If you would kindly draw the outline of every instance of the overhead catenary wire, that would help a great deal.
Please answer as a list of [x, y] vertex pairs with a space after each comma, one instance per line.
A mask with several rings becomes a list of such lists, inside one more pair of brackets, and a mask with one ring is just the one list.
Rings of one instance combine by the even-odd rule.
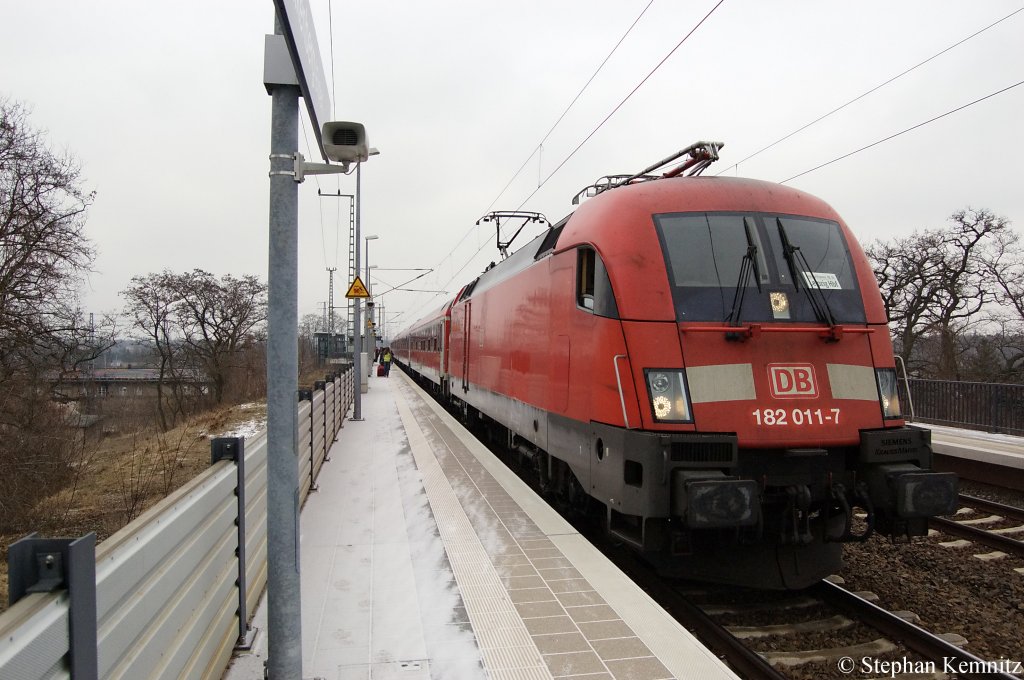
[[[337, 107], [335, 59], [333, 36], [333, 15], [332, 0], [328, 0], [329, 30], [329, 41], [331, 60], [331, 89], [332, 95], [331, 99], [332, 119], [337, 116]], [[333, 268], [337, 270], [340, 257], [341, 227], [341, 212], [339, 208], [336, 212], [335, 227], [335, 252], [333, 260]], [[319, 206], [321, 229], [322, 255], [325, 269], [330, 269], [332, 265], [328, 264], [323, 203], [321, 199]], [[304, 137], [306, 144], [307, 155], [312, 156], [311, 148], [305, 123], [305, 118], [300, 117]], [[322, 194], [322, 187], [319, 175], [313, 175], [318, 189], [318, 195]], [[336, 175], [336, 193], [341, 194], [340, 177]]]
[[[744, 162], [786, 140], [811, 126], [820, 122], [863, 98], [901, 78], [961, 45], [1015, 16], [1024, 10], [1020, 8], [974, 32], [924, 60], [886, 80], [849, 101], [740, 161]], [[914, 130], [939, 120], [1020, 86], [1024, 81], [1021, 81], [934, 117], [883, 138], [781, 181], [787, 183], [805, 175], [889, 141]], [[556, 174], [600, 129], [627, 100], [623, 100], [551, 173], [542, 181], [538, 183], [538, 187], [520, 204], [520, 208], [533, 198], [542, 186]], [[487, 244], [483, 243], [473, 254], [451, 277], [443, 287], [447, 288], [477, 257]], [[634, 93], [652, 75], [653, 71], [634, 89]], [[454, 251], [442, 259], [442, 263], [454, 256]], [[708, 14], [715, 11], [721, 3], [720, 1]], [[529, 157], [522, 167], [529, 163]], [[465, 240], [468, 234], [459, 243]]]
[[882, 144], [902, 135], [958, 112], [1024, 84], [1023, 80], [939, 115], [855, 150], [847, 153], [779, 182], [781, 185], [856, 154], [860, 152]]
[[[601, 71], [649, 9], [655, 0], [650, 0], [583, 86], [566, 107], [558, 118], [514, 174], [502, 189], [492, 201], [484, 213], [488, 213], [523, 171], [529, 162], [533, 158]], [[476, 224], [467, 230], [451, 250], [438, 264], [436, 269], [440, 269], [445, 260], [454, 255], [454, 253], [476, 229]], [[447, 282], [450, 283], [467, 266], [468, 262]], [[482, 245], [472, 257], [476, 256], [482, 249]], [[538, 186], [540, 186], [540, 177], [538, 177]]]
[[583, 86], [543, 137], [513, 176], [495, 198], [485, 212], [489, 212], [515, 180], [538, 151], [542, 149], [543, 145], [594, 80], [649, 9], [655, 0], [650, 0]]
[[[322, 201], [319, 202], [320, 210], [320, 225], [322, 245], [322, 253], [325, 269], [329, 267], [327, 260], [327, 252], [325, 236], [324, 219]], [[307, 154], [309, 155], [311, 146], [309, 142], [304, 116], [299, 116], [300, 123], [306, 147]], [[313, 175], [315, 181], [318, 187], [318, 193], [321, 188], [318, 175]]]
[[715, 12], [726, 0], [719, 0], [707, 13], [655, 66], [623, 99], [566, 157], [520, 205], [520, 207], [530, 200], [544, 184], [552, 178], [621, 108], [667, 61]]
[[[719, 0], [697, 23], [612, 110], [562, 161], [520, 204], [515, 210], [520, 209], [556, 174], [565, 166], [568, 162], [626, 103], [667, 61], [714, 13], [726, 0]], [[477, 256], [488, 243], [484, 242], [441, 288], [447, 288]]]
[[[329, 38], [331, 61], [332, 119], [337, 119], [337, 103], [334, 48], [333, 35], [333, 23], [332, 0], [328, 0], [329, 28]], [[336, 211], [336, 221], [335, 225], [336, 235], [336, 242], [334, 263], [335, 269], [338, 266], [341, 236], [340, 235], [341, 212], [340, 209]], [[337, 193], [341, 194], [340, 185], [340, 177], [335, 176], [336, 182]], [[324, 244], [325, 256], [325, 264], [326, 262], [326, 247]], [[321, 214], [322, 212], [322, 200], [321, 203]]]
[[800, 127], [744, 158], [715, 175], [717, 176], [736, 168], [743, 163], [757, 156], [838, 112], [869, 95], [890, 84], [940, 56], [948, 52], [1023, 11], [1024, 6], [949, 46], [915, 65], [873, 87], [850, 100]]
[[[327, 256], [328, 250], [326, 244], [324, 211], [323, 210], [323, 200], [318, 202], [319, 206], [322, 249], [322, 255], [325, 269], [330, 269], [331, 265], [328, 262]], [[336, 270], [338, 266], [340, 245], [340, 210], [336, 213], [335, 236], [335, 254], [333, 266]], [[305, 118], [300, 115], [300, 121], [307, 154], [311, 154], [311, 147], [306, 126]], [[322, 191], [322, 187], [320, 183], [320, 177], [317, 175], [312, 175], [317, 185], [318, 191], [318, 196]], [[339, 178], [338, 193], [340, 193], [340, 180]]]

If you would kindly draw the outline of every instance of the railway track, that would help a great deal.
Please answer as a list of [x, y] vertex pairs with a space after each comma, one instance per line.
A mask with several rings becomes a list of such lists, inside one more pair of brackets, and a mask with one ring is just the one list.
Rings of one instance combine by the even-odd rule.
[[876, 605], [865, 598], [825, 580], [810, 590], [832, 605], [847, 612], [886, 635], [888, 639], [900, 642], [908, 649], [935, 663], [938, 670], [954, 669], [957, 678], [997, 678], [1009, 680], [1019, 677], [1002, 668], [999, 664], [981, 659], [955, 645], [944, 636], [936, 635], [918, 626], [904, 613], [891, 612]]
[[[929, 522], [930, 527], [945, 534], [958, 537], [993, 549], [1006, 554], [1024, 557], [1024, 526], [1024, 509], [1018, 508], [971, 496], [960, 494], [961, 509], [956, 515], [962, 519], [932, 518]], [[1003, 522], [1005, 519], [1015, 523], [1011, 526], [993, 529], [986, 526]]]
[[[1011, 662], [987, 661], [959, 647], [969, 641], [954, 635], [936, 635], [915, 624], [920, 620], [912, 612], [890, 612], [872, 603], [879, 598], [871, 593], [854, 593], [827, 581], [799, 593], [748, 591], [711, 586], [740, 603], [698, 603], [691, 589], [707, 589], [706, 584], [676, 583], [662, 579], [633, 552], [610, 544], [601, 532], [581, 518], [566, 516], [582, 533], [701, 641], [730, 664], [740, 677], [761, 680], [816, 680], [887, 677], [901, 677], [916, 680], [947, 678], [993, 678], [1001, 680], [1020, 680], [1024, 675]], [[964, 495], [962, 505], [1002, 518], [1019, 518], [1024, 524], [1024, 511]], [[786, 610], [815, 608], [819, 611], [793, 617], [787, 622]], [[762, 614], [745, 623], [738, 614], [744, 611]]]
[[[968, 642], [959, 637], [934, 634], [916, 625], [917, 617], [911, 612], [890, 612], [873, 603], [878, 598], [871, 593], [854, 593], [829, 580], [797, 593], [754, 591], [686, 582], [675, 583], [659, 578], [631, 552], [601, 547], [608, 556], [681, 623], [725, 661], [742, 677], [755, 680], [783, 680], [795, 677], [833, 678], [898, 676], [903, 677], [995, 678], [1001, 680], [1019, 680], [1014, 666], [984, 660], [957, 646]], [[828, 645], [808, 645], [808, 640], [830, 640]]]

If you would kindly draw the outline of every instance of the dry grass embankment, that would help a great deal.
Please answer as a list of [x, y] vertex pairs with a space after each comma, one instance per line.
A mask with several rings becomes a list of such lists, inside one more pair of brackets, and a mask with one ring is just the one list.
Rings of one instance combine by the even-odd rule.
[[208, 411], [165, 433], [154, 430], [130, 432], [86, 444], [76, 464], [76, 477], [69, 486], [39, 501], [20, 531], [0, 536], [0, 612], [7, 608], [7, 545], [34, 531], [45, 537], [77, 537], [95, 531], [98, 543], [117, 531], [167, 495], [210, 466], [210, 438], [218, 436], [251, 436], [266, 425], [266, 403], [258, 402]]

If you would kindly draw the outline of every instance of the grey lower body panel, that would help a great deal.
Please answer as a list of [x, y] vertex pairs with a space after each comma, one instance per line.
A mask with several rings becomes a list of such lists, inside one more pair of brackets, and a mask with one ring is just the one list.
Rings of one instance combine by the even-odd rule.
[[[769, 588], [803, 588], [840, 569], [842, 562], [842, 542], [867, 538], [853, 521], [854, 509], [868, 507], [879, 531], [891, 534], [921, 535], [927, 528], [927, 518], [900, 515], [902, 507], [912, 505], [908, 494], [923, 482], [935, 485], [916, 496], [938, 508], [956, 487], [947, 478], [929, 473], [931, 450], [925, 433], [913, 427], [863, 432], [861, 446], [827, 449], [739, 449], [735, 436], [727, 433], [659, 433], [579, 421], [474, 386], [467, 392], [456, 390], [457, 396], [522, 439], [564, 463], [586, 495], [602, 504], [608, 532], [639, 549], [663, 574]], [[696, 501], [705, 493], [714, 501], [703, 505], [723, 511], [714, 517], [701, 516]]]

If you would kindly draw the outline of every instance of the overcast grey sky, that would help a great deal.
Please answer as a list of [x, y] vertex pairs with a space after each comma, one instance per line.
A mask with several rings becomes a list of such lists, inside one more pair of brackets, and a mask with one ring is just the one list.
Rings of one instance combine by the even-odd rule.
[[[732, 166], [773, 142], [1021, 8], [1021, 0], [972, 3], [932, 0], [837, 2], [725, 0], [600, 129], [599, 125], [713, 7], [718, 0], [569, 0], [351, 2], [310, 0], [328, 80], [334, 83], [336, 119], [362, 121], [380, 154], [363, 167], [363, 233], [380, 235], [369, 247], [375, 293], [417, 274], [383, 269], [435, 268], [412, 286], [453, 293], [497, 257], [492, 225], [473, 226], [490, 208], [542, 211], [554, 222], [571, 211], [570, 197], [601, 175], [635, 171], [701, 138], [726, 142], [721, 161], [709, 170], [779, 182], [1024, 80], [1023, 11], [750, 160]], [[86, 186], [98, 192], [86, 227], [100, 254], [82, 296], [89, 312], [115, 311], [132, 275], [171, 269], [266, 276], [270, 99], [262, 85], [263, 35], [273, 31], [272, 0], [161, 3], [120, 1], [0, 0], [0, 95], [29, 105], [32, 123], [81, 159]], [[945, 224], [950, 213], [972, 205], [1024, 224], [1024, 84], [787, 183], [832, 203], [863, 243]], [[308, 179], [300, 188], [300, 314], [317, 312], [327, 296], [327, 267], [339, 267], [336, 301], [346, 290], [348, 203], [317, 197], [317, 189], [353, 193], [355, 177]], [[383, 298], [398, 327], [441, 303], [445, 296], [394, 291]], [[642, 18], [537, 153], [537, 145], [641, 12]], [[299, 149], [309, 158], [313, 137], [306, 122]], [[517, 246], [539, 231], [528, 226]], [[523, 172], [501, 193], [527, 158]]]

